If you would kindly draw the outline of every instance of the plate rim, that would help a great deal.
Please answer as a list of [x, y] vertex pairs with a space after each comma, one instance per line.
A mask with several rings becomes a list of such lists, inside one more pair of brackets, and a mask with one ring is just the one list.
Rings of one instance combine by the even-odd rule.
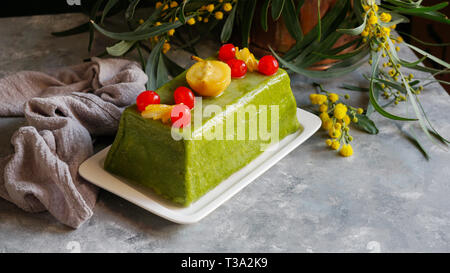
[[[205, 204], [189, 215], [184, 215], [176, 212], [164, 206], [159, 202], [165, 202], [154, 194], [150, 197], [141, 186], [131, 184], [123, 178], [110, 173], [100, 166], [104, 160], [111, 145], [105, 148], [88, 158], [79, 166], [78, 173], [85, 179], [91, 183], [124, 199], [150, 212], [168, 220], [180, 224], [190, 224], [198, 222], [231, 198], [299, 146], [313, 135], [320, 127], [322, 123], [319, 117], [314, 114], [297, 107], [297, 117], [299, 122], [303, 128], [290, 135], [299, 134], [281, 147], [273, 151], [271, 155], [264, 152], [241, 169], [224, 180], [213, 189], [188, 207], [184, 208], [183, 207], [177, 208], [182, 210], [192, 208], [197, 203], [205, 198], [211, 200]], [[102, 175], [111, 178], [117, 181], [104, 182], [96, 181], [97, 177], [90, 172], [98, 172], [97, 176]], [[229, 185], [221, 191], [217, 190], [213, 193], [218, 196], [212, 198], [208, 195], [221, 185], [230, 179]], [[134, 191], [139, 194], [133, 198], [127, 192], [119, 192], [124, 189], [129, 192]], [[245, 169], [255, 162], [259, 164], [250, 170]], [[239, 181], [233, 181], [233, 177], [242, 175]], [[143, 204], [144, 200], [151, 203], [153, 207]], [[259, 157], [263, 158], [261, 162], [258, 162]], [[269, 157], [264, 159], [264, 155]], [[279, 142], [285, 140], [289, 136]]]

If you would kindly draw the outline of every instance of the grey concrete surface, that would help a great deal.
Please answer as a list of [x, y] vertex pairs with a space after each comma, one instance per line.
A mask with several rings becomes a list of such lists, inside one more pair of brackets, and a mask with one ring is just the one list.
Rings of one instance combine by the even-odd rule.
[[[450, 252], [450, 153], [434, 145], [417, 129], [418, 134], [432, 157], [428, 162], [401, 131], [410, 127], [418, 129], [416, 125], [388, 120], [376, 113], [372, 116], [380, 130], [379, 135], [369, 135], [353, 129], [355, 155], [344, 159], [325, 147], [325, 133], [320, 131], [230, 200], [196, 225], [182, 225], [174, 224], [150, 213], [106, 191], [100, 193], [94, 216], [76, 231], [60, 224], [47, 213], [26, 213], [7, 201], [0, 199], [0, 252], [259, 252]], [[60, 66], [75, 64], [89, 56], [86, 47], [88, 38], [86, 33], [62, 39], [53, 37], [49, 33], [85, 21], [84, 16], [74, 14], [0, 19], [0, 77], [23, 69], [45, 70]], [[420, 97], [431, 120], [444, 136], [450, 137], [450, 98], [440, 85], [434, 84], [427, 87]], [[341, 94], [349, 93], [355, 106], [367, 104], [367, 94], [345, 91], [337, 87], [345, 83], [367, 86], [362, 75], [366, 67], [338, 80], [323, 81], [325, 87]], [[1, 118], [0, 123], [0, 155], [9, 154], [12, 149], [8, 139], [24, 120], [20, 118]], [[308, 104], [308, 95], [313, 89], [311, 81], [297, 75], [292, 77], [292, 87], [299, 106]], [[215, 47], [205, 42], [199, 51], [207, 55]], [[97, 40], [93, 55], [98, 52], [109, 40]], [[416, 59], [409, 50], [402, 49], [401, 53], [405, 58]], [[186, 57], [186, 53], [173, 51], [169, 54]], [[416, 74], [424, 79], [427, 74]], [[401, 113], [406, 107], [397, 107]]]

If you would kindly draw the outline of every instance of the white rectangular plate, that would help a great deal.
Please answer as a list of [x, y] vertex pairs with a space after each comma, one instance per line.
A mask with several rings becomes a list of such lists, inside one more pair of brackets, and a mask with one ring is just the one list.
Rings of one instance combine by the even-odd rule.
[[318, 130], [321, 125], [321, 120], [315, 115], [298, 108], [297, 113], [298, 120], [304, 128], [286, 137], [273, 149], [267, 150], [243, 168], [235, 173], [225, 180], [212, 190], [188, 207], [180, 207], [173, 203], [162, 198], [149, 189], [131, 182], [126, 179], [112, 174], [103, 169], [103, 165], [110, 146], [95, 154], [80, 165], [79, 172], [82, 177], [96, 185], [125, 199], [147, 210], [168, 220], [181, 224], [188, 224], [197, 222], [206, 216], [233, 196], [280, 160], [310, 137]]

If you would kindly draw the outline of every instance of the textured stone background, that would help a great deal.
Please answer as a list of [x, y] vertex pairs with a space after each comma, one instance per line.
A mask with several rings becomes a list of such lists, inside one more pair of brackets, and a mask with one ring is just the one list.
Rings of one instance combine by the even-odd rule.
[[[324, 147], [325, 133], [319, 132], [226, 203], [200, 222], [192, 225], [178, 225], [165, 220], [105, 191], [100, 193], [94, 216], [79, 229], [73, 230], [58, 223], [47, 213], [32, 214], [24, 212], [11, 203], [0, 199], [0, 252], [246, 252], [429, 252], [450, 251], [450, 153], [433, 145], [418, 131], [432, 158], [427, 162], [419, 151], [401, 133], [410, 124], [393, 122], [373, 113], [373, 118], [381, 132], [377, 135], [368, 135], [353, 129], [355, 156], [344, 159]], [[49, 33], [86, 21], [82, 15], [71, 14], [0, 19], [0, 77], [21, 70], [44, 70], [77, 63], [89, 56], [86, 47], [88, 38], [86, 33], [62, 39], [53, 37]], [[426, 88], [421, 98], [431, 120], [445, 137], [450, 137], [450, 98], [438, 84]], [[342, 94], [349, 93], [355, 105], [367, 105], [367, 95], [356, 92], [347, 92], [337, 88], [343, 83], [366, 86], [361, 74], [365, 68], [339, 80], [322, 81], [326, 88]], [[0, 123], [0, 156], [11, 152], [10, 136], [24, 121], [19, 118], [1, 118]], [[308, 96], [313, 89], [310, 81], [298, 75], [292, 77], [292, 87], [299, 106], [306, 105]], [[205, 43], [199, 51], [206, 56], [214, 49], [213, 45]], [[110, 41], [104, 39], [96, 41], [95, 53]], [[401, 49], [405, 58], [416, 59], [409, 50]], [[186, 59], [187, 53], [170, 52]], [[416, 77], [429, 77], [423, 74]]]

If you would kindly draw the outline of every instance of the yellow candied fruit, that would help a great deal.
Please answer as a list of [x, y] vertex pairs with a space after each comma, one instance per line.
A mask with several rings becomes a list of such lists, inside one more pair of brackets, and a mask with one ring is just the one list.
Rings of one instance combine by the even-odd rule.
[[257, 71], [258, 69], [258, 62], [254, 56], [253, 53], [250, 52], [248, 48], [246, 48], [246, 47], [240, 50], [238, 49], [240, 48], [236, 47], [236, 58], [245, 62], [248, 70], [250, 72]]
[[186, 74], [186, 79], [190, 87], [196, 92], [200, 95], [205, 96], [218, 96], [228, 87], [231, 82], [231, 70], [229, 66], [225, 63], [220, 61], [212, 60], [203, 60], [197, 57], [192, 57], [199, 62], [189, 68]]
[[170, 118], [172, 109], [173, 109], [174, 105], [156, 104], [149, 104], [141, 114], [142, 117], [155, 120], [160, 120], [164, 123], [168, 122]]

